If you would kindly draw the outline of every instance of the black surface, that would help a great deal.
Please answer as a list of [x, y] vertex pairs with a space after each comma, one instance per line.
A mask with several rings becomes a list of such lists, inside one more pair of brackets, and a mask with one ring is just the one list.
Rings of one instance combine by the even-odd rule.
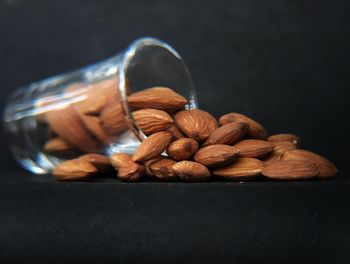
[[192, 73], [198, 92], [201, 107], [218, 115], [232, 111], [243, 112], [260, 121], [271, 132], [293, 132], [301, 136], [305, 148], [318, 152], [333, 160], [340, 170], [338, 179], [330, 181], [283, 183], [260, 182], [254, 183], [220, 183], [196, 184], [147, 182], [138, 184], [126, 184], [115, 181], [100, 183], [58, 183], [23, 172], [14, 161], [7, 149], [7, 142], [0, 136], [0, 262], [101, 262], [184, 262], [271, 263], [281, 262], [288, 263], [348, 263], [350, 259], [348, 248], [350, 231], [349, 202], [349, 166], [348, 162], [349, 100], [349, 4], [348, 0], [332, 1], [273, 0], [259, 1], [250, 0], [218, 1], [143, 1], [139, 0], [117, 1], [101, 1], [5, 0], [0, 2], [0, 104], [4, 105], [7, 95], [17, 87], [103, 59], [120, 51], [136, 38], [146, 35], [157, 37], [171, 43], [185, 59]]

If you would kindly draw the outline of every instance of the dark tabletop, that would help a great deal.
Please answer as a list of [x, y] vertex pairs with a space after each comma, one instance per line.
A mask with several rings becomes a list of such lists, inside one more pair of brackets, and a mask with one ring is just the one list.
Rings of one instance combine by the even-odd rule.
[[340, 172], [336, 179], [327, 181], [265, 182], [160, 183], [147, 181], [135, 184], [122, 183], [117, 180], [83, 183], [57, 183], [48, 176], [35, 176], [21, 170], [11, 156], [5, 137], [0, 133], [0, 263], [16, 262], [25, 263], [117, 263], [121, 262], [138, 263], [203, 263], [350, 263], [350, 257], [350, 172], [347, 152], [349, 147], [349, 64], [350, 30], [349, 1], [257, 0], [182, 1], [154, 0], [103, 1], [3, 0], [0, 4], [0, 102], [2, 108], [8, 95], [20, 86], [93, 63], [118, 53], [136, 38], [148, 35], [167, 41], [179, 51], [190, 69], [198, 91], [200, 107], [218, 116], [231, 111], [246, 113], [262, 123], [270, 133], [289, 132], [298, 134], [302, 139], [303, 147], [324, 155], [336, 164]]

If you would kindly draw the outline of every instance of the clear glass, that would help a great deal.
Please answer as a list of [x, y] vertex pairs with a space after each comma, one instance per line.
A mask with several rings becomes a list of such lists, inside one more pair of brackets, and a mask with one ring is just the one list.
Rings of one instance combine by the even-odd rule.
[[[9, 98], [4, 113], [4, 125], [10, 146], [13, 154], [17, 160], [25, 169], [38, 174], [45, 174], [50, 172], [57, 164], [63, 160], [76, 157], [82, 154], [91, 152], [109, 154], [117, 152], [133, 153], [142, 140], [146, 137], [134, 121], [128, 99], [128, 95], [147, 88], [159, 86], [169, 87], [189, 101], [185, 109], [197, 108], [197, 99], [194, 85], [189, 72], [184, 62], [177, 52], [167, 44], [154, 38], [141, 38], [130, 44], [126, 50], [108, 59], [72, 72], [53, 77], [21, 88], [12, 93]], [[103, 113], [108, 106], [112, 114], [122, 113], [123, 120], [106, 130], [101, 129], [101, 120]], [[69, 146], [57, 141], [58, 136], [64, 140]], [[53, 144], [56, 149], [53, 154], [52, 150]], [[104, 122], [105, 128], [108, 122]]]

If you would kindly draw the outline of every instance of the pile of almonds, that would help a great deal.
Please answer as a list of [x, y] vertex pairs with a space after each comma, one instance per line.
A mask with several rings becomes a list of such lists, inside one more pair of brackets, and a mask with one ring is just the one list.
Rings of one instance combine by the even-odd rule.
[[243, 114], [235, 113], [229, 113], [222, 116], [217, 120], [209, 113], [200, 109], [187, 110], [183, 109], [188, 102], [185, 98], [166, 87], [156, 87], [129, 94], [128, 100], [133, 112], [133, 117], [140, 129], [148, 136], [139, 146], [132, 156], [124, 153], [116, 153], [109, 157], [94, 153], [98, 147], [111, 141], [115, 135], [127, 129], [118, 95], [114, 92], [107, 96], [103, 93], [97, 95], [103, 98], [98, 100], [98, 108], [92, 96], [89, 103], [74, 104], [61, 110], [48, 112], [43, 119], [49, 124], [55, 136], [48, 141], [44, 148], [47, 152], [56, 154], [63, 149], [52, 147], [53, 141], [58, 140], [71, 148], [81, 152], [81, 157], [65, 161], [56, 166], [53, 173], [59, 180], [83, 180], [114, 175], [116, 170], [118, 179], [131, 182], [138, 181], [145, 177], [150, 177], [160, 180], [168, 181], [179, 180], [192, 182], [205, 181], [212, 179], [221, 179], [237, 181], [242, 181], [266, 178], [281, 180], [294, 180], [315, 178], [322, 179], [333, 177], [337, 172], [336, 167], [327, 159], [313, 152], [300, 149], [301, 145], [300, 138], [292, 134], [277, 134], [268, 136], [266, 130], [257, 122]]

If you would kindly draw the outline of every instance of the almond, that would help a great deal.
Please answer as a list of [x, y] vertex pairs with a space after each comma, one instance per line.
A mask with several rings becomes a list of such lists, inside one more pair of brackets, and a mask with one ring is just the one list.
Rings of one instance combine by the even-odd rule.
[[327, 178], [334, 177], [337, 173], [338, 171], [334, 164], [327, 159], [318, 154], [315, 153], [310, 151], [298, 149], [294, 149], [296, 150], [290, 150], [285, 152], [282, 157], [282, 160], [298, 160], [309, 161], [315, 164], [318, 168], [320, 173], [319, 172], [318, 178]]
[[154, 88], [149, 88], [132, 94], [128, 97], [128, 101], [132, 109], [137, 110], [135, 109], [150, 108], [154, 108], [162, 110], [169, 112], [172, 112], [183, 109], [187, 103], [187, 99], [173, 91], [174, 90], [164, 87], [152, 87]]
[[167, 148], [170, 143], [172, 139], [172, 134], [168, 132], [164, 131], [160, 132], [158, 132], [153, 134], [144, 140], [139, 146], [136, 150], [133, 156], [133, 160], [137, 162], [141, 162], [152, 159], [158, 156]]
[[183, 138], [186, 136], [174, 125], [173, 125], [169, 127], [166, 131], [171, 133], [173, 135], [173, 139], [178, 139]]
[[81, 113], [78, 112], [79, 116], [85, 127], [89, 132], [103, 144], [107, 144], [110, 143], [111, 139], [107, 134], [102, 127], [100, 118], [97, 116], [89, 115]]
[[296, 135], [292, 134], [288, 134], [284, 133], [286, 134], [278, 134], [272, 135], [267, 138], [267, 141], [272, 142], [283, 142], [288, 141], [292, 143], [296, 146], [299, 147], [301, 146], [301, 142], [300, 138]]
[[71, 159], [73, 160], [68, 160], [63, 162], [56, 166], [54, 170], [53, 171], [53, 175], [59, 180], [67, 181], [84, 180], [89, 179], [89, 178], [97, 173], [97, 168], [94, 166], [89, 162], [85, 160], [75, 159]]
[[198, 142], [190, 138], [182, 138], [172, 142], [167, 149], [167, 153], [170, 158], [177, 161], [186, 160], [190, 159], [195, 153], [198, 149]]
[[127, 181], [132, 182], [140, 180], [145, 170], [144, 166], [133, 161], [131, 156], [127, 154], [121, 153], [116, 153], [111, 156], [111, 162], [113, 166], [117, 171], [118, 169], [118, 178], [124, 181]]
[[266, 164], [270, 164], [273, 162], [280, 160], [284, 152], [287, 152], [285, 151], [296, 149], [296, 145], [289, 141], [279, 141], [277, 142], [271, 142], [274, 147], [273, 151], [269, 154], [263, 158], [264, 163]]
[[79, 97], [82, 99], [78, 102], [74, 104], [74, 105], [78, 112], [83, 113], [81, 114], [98, 115], [102, 111], [108, 102], [112, 100], [116, 101], [120, 101], [120, 96], [118, 90], [118, 85], [117, 80], [118, 79], [114, 78], [90, 84], [73, 84], [69, 86], [65, 89], [64, 96], [66, 98], [69, 100], [75, 100]]
[[126, 123], [124, 115], [124, 111], [121, 103], [117, 101], [112, 101], [107, 104], [107, 105], [102, 112], [100, 117], [101, 119], [101, 125], [106, 134], [110, 136], [115, 136], [120, 133], [123, 132], [128, 129], [127, 123]]
[[319, 170], [315, 164], [309, 161], [303, 160], [281, 160], [268, 165], [261, 171], [262, 175], [263, 175], [269, 178], [283, 180], [292, 180], [307, 179], [315, 177], [319, 175]]
[[143, 163], [144, 167], [145, 165], [145, 173], [149, 176], [153, 176], [153, 174], [150, 168], [150, 167], [152, 164], [153, 163], [161, 159], [162, 157], [160, 156], [158, 157], [157, 157], [153, 159], [148, 160], [144, 162]]
[[227, 179], [230, 180], [237, 180], [241, 181], [255, 179], [258, 175], [259, 177], [261, 171], [264, 167], [264, 163], [261, 161], [257, 159], [251, 158], [239, 158], [232, 164], [228, 166], [212, 170], [212, 174], [221, 178]]
[[89, 162], [94, 166], [97, 168], [99, 174], [102, 174], [111, 171], [112, 167], [109, 157], [100, 154], [94, 153], [88, 153], [90, 154], [86, 154], [79, 157], [79, 159], [88, 161]]
[[77, 152], [76, 151], [71, 145], [70, 145], [62, 139], [60, 137], [56, 137], [48, 140], [43, 147], [43, 150], [48, 153], [54, 155], [61, 156], [70, 155]]
[[255, 158], [261, 158], [265, 156], [272, 151], [274, 147], [273, 147], [272, 143], [263, 140], [251, 139], [247, 139], [239, 142], [234, 145], [240, 152], [240, 157]]
[[134, 111], [132, 114], [137, 124], [137, 125], [142, 131], [145, 135], [149, 135], [158, 132], [166, 130], [170, 128], [170, 127], [173, 123], [173, 118], [166, 112], [161, 110], [155, 109], [142, 109], [140, 110]]
[[153, 176], [161, 180], [173, 180], [177, 179], [177, 177], [172, 167], [176, 162], [176, 161], [169, 159], [168, 159], [164, 158], [166, 159], [161, 159], [152, 163], [151, 162], [150, 168], [152, 175]]
[[175, 118], [175, 122], [177, 127], [185, 134], [189, 137], [194, 139], [198, 141], [202, 141], [208, 138], [211, 133], [216, 129], [218, 125], [216, 119], [211, 115], [207, 112], [202, 110], [196, 109], [191, 110], [184, 110], [176, 113]]
[[237, 142], [242, 139], [245, 135], [247, 131], [249, 126], [245, 123], [235, 122], [231, 123], [229, 123], [218, 128], [211, 133], [208, 139], [204, 142], [203, 146], [217, 144], [222, 144], [231, 145]]
[[101, 146], [97, 139], [92, 136], [85, 127], [80, 118], [77, 112], [71, 107], [63, 109], [50, 111], [46, 113], [46, 117], [49, 124], [52, 130], [60, 137], [69, 144], [80, 150], [84, 152], [93, 152], [101, 148]]
[[176, 163], [175, 163], [172, 167], [175, 172], [175, 174], [185, 181], [194, 181], [192, 182], [201, 181], [205, 181], [209, 180], [210, 176], [210, 173], [208, 169], [203, 165], [199, 163], [191, 161], [181, 161]]
[[236, 148], [228, 145], [218, 144], [216, 145], [210, 145], [202, 148], [198, 150], [194, 157], [194, 160], [199, 163], [208, 167], [219, 167], [227, 165], [231, 163], [237, 158], [239, 154], [239, 150]]
[[236, 113], [230, 113], [220, 117], [219, 121], [220, 125], [224, 125], [228, 123], [235, 122], [241, 122], [246, 123], [250, 126], [249, 127], [247, 134], [249, 137], [257, 139], [266, 139], [267, 137], [267, 133], [266, 131], [259, 123], [252, 119], [242, 114]]

